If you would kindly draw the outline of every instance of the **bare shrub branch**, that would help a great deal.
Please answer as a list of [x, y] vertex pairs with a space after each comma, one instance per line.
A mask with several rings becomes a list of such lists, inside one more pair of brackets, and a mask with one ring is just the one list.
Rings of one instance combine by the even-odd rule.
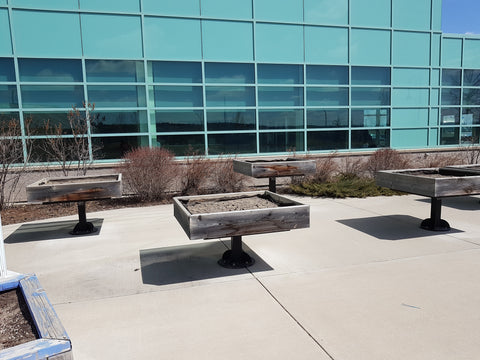
[[180, 179], [180, 191], [182, 195], [202, 194], [207, 192], [206, 187], [208, 182], [208, 178], [210, 174], [211, 160], [207, 159], [204, 155], [200, 155], [196, 153], [193, 153], [186, 157]]
[[248, 180], [246, 176], [236, 172], [233, 169], [233, 158], [220, 159], [220, 158], [215, 161], [211, 161], [211, 167], [209, 179], [211, 184], [211, 188], [209, 190], [215, 193], [223, 193], [238, 192], [242, 191], [246, 188], [246, 184]]
[[366, 170], [369, 172], [370, 176], [375, 177], [376, 172], [380, 170], [407, 169], [406, 168], [410, 167], [410, 162], [407, 158], [403, 156], [397, 151], [389, 148], [381, 149], [374, 152], [368, 159], [366, 163]]

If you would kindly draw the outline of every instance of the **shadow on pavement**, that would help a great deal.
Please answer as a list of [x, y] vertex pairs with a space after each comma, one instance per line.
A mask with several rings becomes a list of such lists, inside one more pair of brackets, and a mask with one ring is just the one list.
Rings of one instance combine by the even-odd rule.
[[[472, 196], [457, 196], [459, 197], [454, 197], [442, 198], [442, 206], [450, 207], [455, 209], [462, 210], [473, 211], [480, 210], [480, 198]], [[430, 198], [423, 198], [421, 199], [417, 199], [416, 201], [424, 202], [429, 203], [431, 202]]]
[[463, 231], [452, 228], [451, 230], [444, 232], [431, 231], [420, 228], [420, 225], [423, 219], [419, 219], [408, 215], [391, 215], [389, 216], [383, 216], [338, 220], [336, 221], [340, 223], [379, 239], [384, 240], [392, 240], [390, 241], [403, 240], [445, 234], [458, 233]]
[[103, 219], [96, 218], [94, 219], [87, 219], [99, 230], [93, 233], [84, 235], [71, 235], [70, 233], [78, 222], [78, 220], [59, 221], [51, 222], [33, 223], [23, 224], [5, 239], [5, 243], [9, 244], [26, 242], [67, 238], [75, 238], [81, 236], [95, 236], [100, 234], [103, 221]]
[[247, 269], [246, 268], [236, 269], [226, 269], [216, 263], [227, 249], [226, 245], [221, 241], [213, 241], [189, 245], [150, 249], [140, 250], [140, 260], [143, 284], [160, 285], [165, 285], [181, 283], [235, 275], [245, 274], [254, 272], [274, 270], [247, 246], [243, 244], [244, 251], [250, 255], [255, 259], [255, 263]]

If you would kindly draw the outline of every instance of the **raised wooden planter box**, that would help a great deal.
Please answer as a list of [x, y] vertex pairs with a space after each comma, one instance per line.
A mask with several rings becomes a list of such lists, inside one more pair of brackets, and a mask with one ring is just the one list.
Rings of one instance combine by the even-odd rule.
[[114, 198], [122, 196], [122, 174], [112, 174], [110, 175], [78, 176], [72, 177], [44, 178], [26, 187], [27, 201], [31, 203], [39, 203], [46, 204], [58, 202], [77, 202], [79, 221], [70, 233], [73, 235], [81, 235], [88, 234], [98, 231], [91, 222], [87, 222], [85, 205], [85, 201], [108, 199]]
[[[232, 237], [232, 250], [225, 253], [223, 257], [219, 262], [222, 266], [231, 267], [240, 267], [252, 265], [253, 261], [242, 249], [241, 236], [284, 231], [309, 227], [309, 206], [268, 191], [250, 192], [178, 197], [174, 198], [174, 215], [190, 239], [209, 239], [225, 237]], [[240, 204], [255, 198], [260, 198], [270, 202], [271, 206], [263, 208], [246, 208], [242, 210], [223, 211], [203, 213], [192, 213], [188, 208], [190, 203], [199, 202], [207, 202], [212, 203], [229, 201]]]
[[286, 158], [288, 159], [266, 160], [233, 160], [233, 167], [234, 171], [255, 178], [270, 178], [269, 187], [269, 191], [276, 192], [276, 177], [302, 176], [315, 173], [316, 169], [316, 164], [315, 160], [304, 160], [292, 159]]
[[35, 275], [21, 275], [2, 281], [0, 278], [0, 291], [4, 291], [14, 289], [20, 287], [22, 291], [29, 308], [31, 315], [40, 338], [36, 340], [5, 349], [0, 351], [0, 359], [5, 360], [71, 360], [73, 359], [71, 342], [64, 328], [54, 310], [46, 294]]
[[44, 178], [26, 187], [27, 201], [33, 203], [71, 202], [95, 200], [113, 198], [122, 196], [122, 179], [121, 174], [113, 174], [111, 175], [102, 175], [52, 178]]
[[421, 222], [421, 227], [428, 230], [441, 231], [445, 231], [450, 229], [450, 225], [445, 220], [441, 219], [441, 198], [445, 197], [460, 196], [464, 196], [480, 194], [480, 166], [452, 166], [443, 168], [428, 168], [397, 170], [385, 170], [376, 172], [376, 181], [377, 185], [404, 192], [430, 197], [431, 199], [431, 217]]

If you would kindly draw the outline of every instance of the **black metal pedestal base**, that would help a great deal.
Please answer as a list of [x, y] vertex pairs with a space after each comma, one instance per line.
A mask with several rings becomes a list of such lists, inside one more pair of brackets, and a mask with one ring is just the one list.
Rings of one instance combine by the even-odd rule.
[[431, 214], [430, 218], [423, 220], [420, 226], [423, 229], [433, 231], [448, 231], [451, 229], [449, 223], [441, 218], [441, 199], [437, 198], [431, 198]]
[[231, 268], [231, 269], [248, 267], [254, 264], [254, 259], [250, 257], [247, 253], [243, 251], [242, 246], [242, 236], [233, 236], [231, 239], [231, 250], [227, 250], [222, 257], [218, 262], [219, 265], [226, 268]]
[[72, 235], [84, 235], [96, 232], [98, 231], [91, 222], [87, 222], [86, 218], [86, 214], [85, 201], [81, 201], [77, 203], [79, 221], [74, 228], [70, 233]]

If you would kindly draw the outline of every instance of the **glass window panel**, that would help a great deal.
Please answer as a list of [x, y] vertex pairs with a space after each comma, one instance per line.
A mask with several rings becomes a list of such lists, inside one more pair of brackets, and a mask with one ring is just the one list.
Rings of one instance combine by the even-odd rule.
[[307, 110], [307, 126], [309, 129], [316, 128], [347, 127], [348, 127], [348, 109], [320, 109], [316, 110]]
[[86, 10], [106, 11], [108, 12], [114, 10], [120, 12], [139, 12], [139, 1], [123, 0], [104, 0], [100, 1], [96, 0], [80, 0], [80, 8]]
[[413, 107], [411, 106], [420, 107], [425, 107], [429, 105], [429, 89], [409, 88], [393, 88], [392, 91], [392, 105], [402, 107]]
[[304, 60], [304, 29], [302, 25], [280, 24], [270, 24], [257, 22], [255, 26], [255, 57], [258, 62], [285, 63], [302, 63]]
[[12, 120], [18, 121], [17, 122], [18, 124], [19, 120], [19, 113], [17, 112], [9, 112], [1, 111], [0, 114], [0, 123], [6, 122]]
[[392, 148], [411, 148], [428, 147], [428, 129], [393, 129], [392, 132]]
[[18, 103], [17, 90], [16, 86], [10, 85], [0, 85], [0, 108], [18, 108]]
[[[305, 0], [304, 3], [305, 11], [304, 9], [305, 22], [317, 24], [329, 24], [346, 25], [348, 22], [348, 0], [338, 0], [334, 1], [330, 0]], [[279, 2], [276, 2], [272, 6], [277, 7]]]
[[148, 64], [151, 65], [152, 76], [154, 82], [171, 83], [202, 83], [202, 74], [201, 63], [195, 62], [170, 62], [166, 61], [164, 62], [156, 61]]
[[459, 128], [457, 127], [449, 127], [445, 128], [441, 128], [440, 131], [440, 145], [458, 145], [459, 143]]
[[443, 125], [458, 125], [460, 120], [459, 119], [460, 109], [458, 108], [442, 108], [441, 111], [441, 117], [440, 124]]
[[463, 67], [470, 68], [468, 67], [474, 68], [478, 68], [478, 60], [480, 57], [480, 43], [479, 39], [471, 39], [467, 38], [465, 39], [464, 40], [464, 50]]
[[234, 59], [237, 61], [252, 61], [254, 52], [253, 49], [253, 24], [250, 22], [202, 20], [202, 35], [203, 59], [216, 61], [223, 60], [230, 61]]
[[254, 74], [254, 64], [245, 64], [223, 63], [205, 63], [205, 83], [228, 83], [251, 84], [255, 83]]
[[12, 46], [11, 36], [10, 31], [10, 21], [8, 11], [8, 9], [0, 9], [0, 56], [6, 56], [13, 55]]
[[396, 28], [400, 28], [420, 30], [430, 30], [431, 1], [407, 0], [398, 0], [392, 2], [393, 26]]
[[64, 108], [81, 107], [84, 102], [84, 91], [83, 86], [65, 85], [21, 85], [23, 108]]
[[463, 90], [463, 105], [480, 105], [480, 88], [477, 89], [465, 88]]
[[480, 132], [480, 128], [478, 127], [462, 127], [461, 130], [461, 144], [478, 144], [479, 142]]
[[15, 81], [15, 75], [13, 59], [9, 58], [0, 58], [0, 82], [11, 82]]
[[144, 147], [148, 146], [148, 136], [125, 136], [119, 137], [115, 137], [96, 137], [92, 138], [93, 147], [99, 149], [97, 158], [102, 160], [115, 159], [121, 159], [127, 152], [140, 147]]
[[390, 125], [390, 113], [389, 109], [351, 109], [351, 127], [385, 127]]
[[370, 148], [390, 147], [390, 131], [386, 129], [378, 130], [353, 130], [351, 133], [351, 146], [353, 149]]
[[307, 65], [306, 70], [306, 84], [317, 84], [340, 85], [348, 85], [349, 82], [348, 77], [348, 67], [344, 66], [323, 66]]
[[398, 31], [394, 31], [393, 36], [393, 42], [395, 45], [393, 51], [393, 64], [403, 66], [430, 66], [430, 34], [428, 33]]
[[389, 30], [365, 29], [357, 29], [353, 28], [351, 31], [351, 36], [350, 43], [356, 46], [351, 46], [350, 53], [350, 63], [358, 65], [390, 65], [391, 61], [391, 33]]
[[87, 87], [89, 101], [97, 107], [142, 107], [146, 106], [145, 86], [123, 85], [116, 86], [100, 85], [92, 85]]
[[81, 19], [82, 41], [84, 52], [84, 56], [96, 58], [115, 58], [119, 59], [132, 58], [141, 58], [143, 54], [141, 24], [141, 20], [140, 16], [133, 16], [106, 14], [91, 14], [81, 13]]
[[351, 105], [358, 106], [390, 105], [390, 89], [386, 88], [363, 88], [351, 88]]
[[441, 65], [444, 67], [449, 67], [454, 68], [452, 67], [460, 68], [462, 65], [462, 38], [448, 38], [442, 37], [441, 44]]
[[201, 86], [154, 86], [154, 101], [156, 107], [199, 107], [203, 106], [203, 94]]
[[442, 86], [460, 86], [461, 84], [461, 70], [459, 69], [443, 69], [442, 72]]
[[432, 108], [431, 110], [430, 108], [429, 125], [430, 126], [438, 126], [439, 120], [439, 109], [437, 108]]
[[85, 60], [86, 72], [86, 77], [88, 82], [145, 82], [144, 69], [144, 65], [143, 61], [115, 60]]
[[20, 81], [31, 82], [79, 82], [83, 81], [81, 62], [80, 60], [70, 60], [48, 59], [19, 59], [18, 61]]
[[228, 130], [254, 130], [256, 126], [256, 121], [255, 110], [207, 110], [207, 127], [209, 131]]
[[[80, 33], [80, 22], [78, 13], [42, 11], [13, 10], [12, 22], [13, 30], [15, 34], [15, 48], [17, 56], [30, 56], [38, 58], [43, 57], [82, 57], [82, 45]], [[36, 25], [33, 32], [32, 28], [32, 24]]]
[[463, 86], [474, 86], [479, 87], [480, 85], [480, 70], [464, 70]]
[[202, 0], [201, 5], [201, 12], [203, 16], [215, 18], [242, 19], [252, 19], [252, 0]]
[[118, 111], [112, 112], [96, 111], [94, 114], [94, 119], [92, 122], [92, 132], [97, 134], [114, 133], [123, 133], [146, 132], [148, 131], [147, 124], [147, 115], [146, 111]]
[[[24, 119], [31, 119], [30, 128], [33, 134], [40, 135], [45, 135], [47, 132], [47, 123], [50, 130], [49, 133], [55, 132], [55, 128], [57, 127], [62, 130], [62, 134], [71, 134], [71, 127], [68, 118], [69, 112], [29, 112], [24, 114]], [[82, 111], [82, 116], [86, 115]]]
[[10, 0], [10, 4], [16, 7], [22, 7], [40, 9], [53, 9], [57, 10], [61, 9], [70, 10], [78, 10], [78, 0], [46, 0], [42, 1], [32, 0]]
[[392, 81], [393, 85], [402, 86], [430, 86], [430, 73], [429, 69], [404, 68], [393, 68], [392, 77]]
[[160, 132], [204, 131], [204, 119], [203, 110], [180, 110], [178, 111], [155, 111], [156, 131]]
[[303, 110], [259, 110], [259, 129], [299, 129], [304, 127], [304, 115]]
[[304, 151], [304, 132], [276, 132], [272, 133], [259, 133], [260, 151], [262, 153], [289, 152], [300, 151]]
[[327, 64], [348, 64], [348, 28], [317, 26], [305, 26], [305, 61], [310, 63]]
[[[196, 60], [202, 59], [201, 38], [201, 29], [200, 20], [196, 19], [163, 18], [159, 17], [152, 17], [144, 16], [144, 23], [145, 57], [152, 59], [173, 59]], [[177, 1], [164, 1], [152, 0], [159, 3], [177, 3]]]
[[348, 106], [348, 88], [337, 88], [333, 87], [323, 88], [318, 87], [314, 88], [307, 88], [307, 106]]
[[431, 85], [434, 86], [439, 86], [440, 84], [440, 69], [432, 69], [431, 74]]
[[186, 156], [194, 154], [205, 154], [205, 140], [204, 135], [158, 135], [157, 138], [157, 145], [165, 148], [173, 152], [177, 156]]
[[258, 83], [267, 84], [303, 84], [303, 67], [299, 65], [290, 65], [262, 64], [258, 64], [257, 69]]
[[476, 124], [474, 125], [480, 124], [480, 108], [463, 108], [462, 116], [461, 121], [462, 125], [469, 125]]
[[439, 105], [439, 98], [440, 90], [436, 88], [432, 88], [430, 91], [430, 105], [435, 106]]
[[209, 155], [234, 154], [239, 154], [256, 153], [256, 133], [239, 133], [237, 134], [212, 134], [208, 135], [208, 151]]
[[245, 106], [255, 106], [255, 87], [233, 86], [206, 86], [206, 105], [213, 107]]
[[303, 22], [303, 7], [301, 2], [293, 0], [283, 0], [281, 6], [278, 6], [278, 2], [274, 0], [256, 0], [254, 3], [254, 11], [256, 19], [267, 20], [279, 21], [296, 22]]
[[331, 150], [335, 150], [348, 149], [348, 131], [317, 131], [313, 132], [311, 131], [307, 133], [307, 150], [310, 151]]
[[169, 1], [147, 0], [143, 0], [143, 12], [164, 15], [177, 15], [196, 16], [200, 16], [200, 8], [198, 0], [183, 0]]
[[429, 108], [417, 109], [419, 108], [413, 109], [401, 109], [393, 108], [392, 111], [391, 122], [393, 128], [410, 128], [427, 127], [429, 120]]
[[352, 67], [351, 74], [351, 81], [352, 85], [390, 85], [390, 68], [380, 67]]
[[258, 87], [258, 98], [259, 106], [303, 106], [303, 87]]
[[[46, 139], [37, 139], [32, 140], [27, 143], [27, 148], [31, 154], [30, 163], [37, 163], [48, 162], [53, 163], [58, 162], [58, 157], [54, 156], [50, 150], [50, 145]], [[71, 148], [75, 146], [73, 138], [62, 138], [62, 144], [67, 148]], [[66, 156], [67, 161], [75, 161], [72, 155], [67, 153]]]
[[[389, 28], [391, 26], [390, 22], [391, 14], [391, 2], [382, 0], [350, 0], [350, 9], [351, 7], [350, 21], [351, 25], [358, 26]], [[375, 12], [371, 10], [375, 8]]]
[[443, 88], [441, 91], [441, 104], [444, 105], [460, 105], [460, 88]]

